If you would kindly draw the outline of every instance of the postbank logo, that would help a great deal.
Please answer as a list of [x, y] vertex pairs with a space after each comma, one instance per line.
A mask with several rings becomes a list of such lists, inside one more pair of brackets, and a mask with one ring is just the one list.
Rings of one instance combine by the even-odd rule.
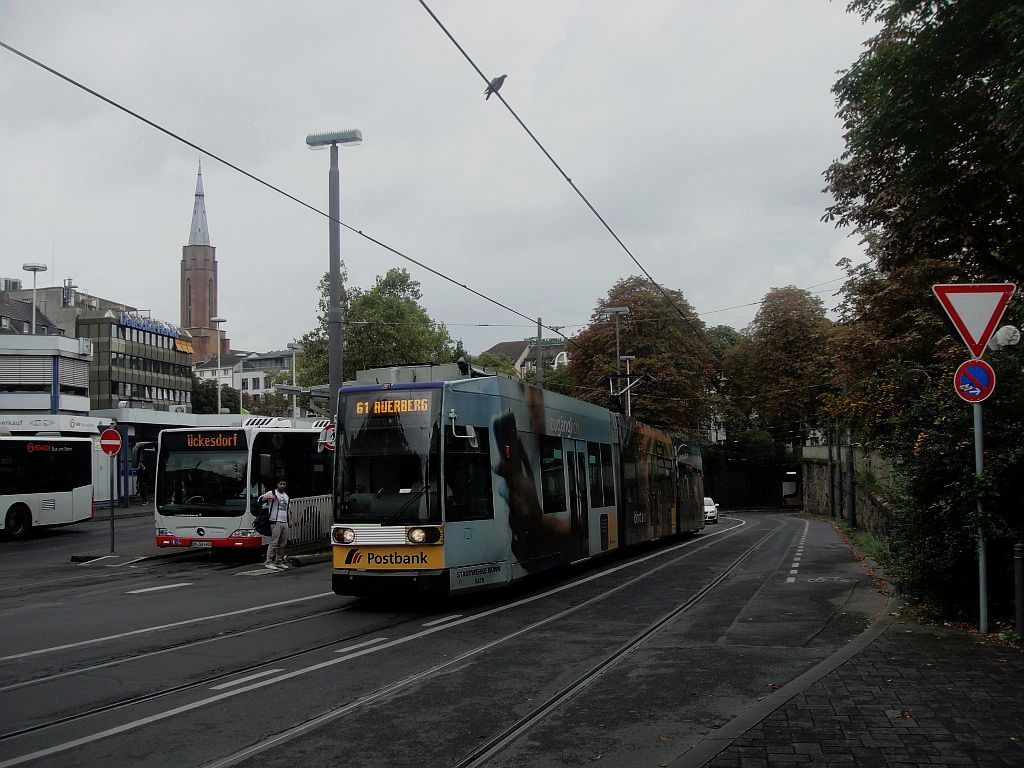
[[356, 547], [334, 546], [333, 567], [360, 570], [429, 570], [443, 568], [443, 546], [421, 547]]

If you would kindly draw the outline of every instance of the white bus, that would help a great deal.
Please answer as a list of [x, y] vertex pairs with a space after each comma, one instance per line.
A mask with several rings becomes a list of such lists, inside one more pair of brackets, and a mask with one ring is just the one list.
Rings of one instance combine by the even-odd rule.
[[93, 442], [90, 438], [27, 436], [0, 436], [0, 528], [7, 537], [21, 539], [29, 535], [33, 527], [62, 526], [90, 519], [93, 514], [92, 458]]
[[273, 426], [245, 426], [241, 428], [186, 428], [162, 430], [158, 439], [154, 496], [155, 504], [156, 544], [161, 547], [259, 549], [266, 541], [253, 527], [254, 515], [259, 509], [258, 497], [275, 486], [279, 477], [287, 480], [294, 525], [289, 532], [289, 546], [328, 541], [332, 514], [332, 454], [321, 451], [318, 442], [322, 430]]

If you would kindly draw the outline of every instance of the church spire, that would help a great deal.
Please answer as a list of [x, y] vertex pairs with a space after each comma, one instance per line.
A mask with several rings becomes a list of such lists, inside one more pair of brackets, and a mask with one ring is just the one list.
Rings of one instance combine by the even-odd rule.
[[200, 159], [196, 186], [194, 208], [192, 218], [190, 235], [188, 245], [200, 245], [209, 246], [210, 242], [206, 212]]

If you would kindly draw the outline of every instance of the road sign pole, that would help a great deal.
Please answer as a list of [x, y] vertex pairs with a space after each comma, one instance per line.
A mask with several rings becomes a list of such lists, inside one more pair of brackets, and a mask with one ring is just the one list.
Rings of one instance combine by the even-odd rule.
[[115, 554], [115, 529], [114, 516], [115, 506], [114, 502], [115, 496], [115, 484], [116, 472], [117, 454], [108, 456], [110, 463], [110, 553]]
[[[979, 521], [978, 534], [979, 580], [979, 632], [988, 633], [987, 576], [987, 551], [984, 530], [981, 522], [983, 509], [979, 487], [976, 496], [976, 507]], [[980, 479], [983, 472], [983, 427], [981, 403], [973, 403], [976, 476]]]

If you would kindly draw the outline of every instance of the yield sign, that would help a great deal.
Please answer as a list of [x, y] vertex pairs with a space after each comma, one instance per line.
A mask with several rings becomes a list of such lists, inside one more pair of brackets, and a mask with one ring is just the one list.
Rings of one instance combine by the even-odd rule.
[[988, 342], [993, 334], [1015, 289], [1014, 284], [940, 284], [932, 286], [933, 291], [965, 343], [975, 358], [981, 358]]

